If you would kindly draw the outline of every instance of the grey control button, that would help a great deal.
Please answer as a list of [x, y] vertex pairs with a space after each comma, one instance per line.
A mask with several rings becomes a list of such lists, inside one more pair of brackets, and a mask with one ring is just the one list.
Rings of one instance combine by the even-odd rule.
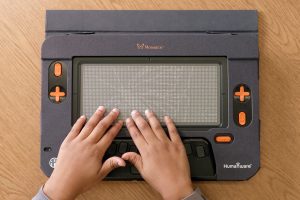
[[187, 156], [188, 155], [192, 154], [192, 149], [190, 144], [186, 143], [184, 144], [186, 151]]
[[133, 166], [132, 166], [130, 171], [131, 171], [132, 174], [139, 174], [138, 170]]
[[127, 150], [127, 143], [121, 142], [119, 145], [119, 153], [125, 153]]
[[137, 147], [135, 145], [131, 145], [129, 151], [132, 152], [136, 152], [137, 154], [138, 150]]
[[112, 155], [114, 155], [115, 154], [117, 145], [113, 143], [114, 144], [110, 144], [112, 145], [108, 148], [107, 153], [107, 154]]
[[204, 157], [205, 157], [205, 151], [203, 146], [197, 146], [196, 149], [197, 157], [201, 158]]

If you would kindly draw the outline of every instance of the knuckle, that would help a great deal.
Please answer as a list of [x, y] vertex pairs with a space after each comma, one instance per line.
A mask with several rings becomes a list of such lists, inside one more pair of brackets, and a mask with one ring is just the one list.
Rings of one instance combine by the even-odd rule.
[[160, 149], [164, 149], [165, 150], [170, 151], [172, 148], [170, 144], [171, 143], [167, 143], [163, 144], [160, 148]]
[[95, 117], [100, 118], [103, 116], [104, 112], [105, 111], [99, 111], [99, 110], [95, 112], [94, 115]]
[[137, 138], [139, 135], [137, 131], [135, 130], [131, 131], [131, 133], [132, 137]]
[[114, 131], [110, 131], [108, 132], [104, 135], [104, 136], [107, 142], [108, 141], [112, 141], [115, 136], [116, 132]]
[[113, 111], [109, 113], [106, 118], [110, 119], [108, 120], [113, 120], [117, 117], [117, 113]]
[[147, 122], [143, 121], [142, 120], [139, 124], [140, 128], [142, 129], [146, 129], [148, 126]]
[[80, 117], [79, 120], [78, 118], [73, 127], [77, 126], [75, 125], [79, 125], [83, 122], [82, 121]]
[[128, 129], [132, 129], [133, 127], [132, 123], [126, 123], [127, 130]]
[[176, 152], [179, 152], [183, 149], [178, 145], [173, 145], [173, 147]]
[[161, 125], [157, 122], [153, 123], [153, 126], [152, 126], [154, 130], [161, 130]]
[[71, 128], [70, 133], [78, 133], [79, 132], [81, 128], [75, 125]]
[[99, 122], [98, 127], [100, 130], [105, 129], [107, 129], [109, 125], [105, 120], [101, 120], [103, 121]]
[[134, 124], [130, 121], [131, 122], [126, 123], [127, 128], [130, 129], [134, 128]]
[[100, 149], [94, 148], [91, 150], [91, 154], [93, 157], [97, 157], [102, 156], [102, 152], [100, 151], [98, 150]]
[[136, 136], [138, 135], [138, 133], [136, 129], [133, 125], [129, 125], [128, 127], [127, 125], [128, 131], [129, 131], [131, 135]]
[[69, 148], [71, 142], [70, 142], [66, 140], [64, 140], [60, 148], [61, 149]]
[[126, 124], [128, 130], [131, 136], [131, 137], [135, 138], [138, 137], [139, 133], [134, 124], [132, 123], [128, 124], [130, 123]]
[[156, 119], [156, 118], [153, 112], [151, 112], [148, 114], [148, 118], [154, 120], [152, 119]]
[[102, 121], [104, 121], [106, 123], [111, 123], [114, 119], [113, 115], [111, 114], [107, 115]]
[[131, 157], [132, 162], [136, 164], [138, 163], [138, 157], [133, 155]]
[[143, 153], [145, 157], [149, 157], [154, 154], [153, 153], [153, 152], [151, 147], [148, 147], [147, 150], [146, 149]]
[[149, 154], [156, 154], [158, 152], [159, 154], [158, 149], [162, 150], [166, 147], [165, 146], [161, 146], [157, 143], [154, 143], [154, 145], [149, 146], [148, 151]]
[[159, 142], [161, 142], [162, 143], [162, 147], [167, 147], [165, 146], [169, 145], [169, 141], [168, 140], [164, 140]]
[[98, 148], [95, 152], [95, 155], [94, 156], [98, 158], [102, 158], [102, 160], [105, 154], [105, 151], [103, 150], [99, 150]]
[[111, 168], [115, 168], [116, 167], [116, 163], [112, 160], [114, 159], [110, 159], [109, 164]]
[[114, 169], [115, 168], [119, 167], [118, 166], [118, 163], [112, 158], [110, 158], [109, 161], [109, 167]]
[[173, 126], [172, 125], [169, 129], [171, 133], [176, 134], [177, 134], [177, 129]]
[[100, 124], [101, 122], [103, 126], [107, 128], [108, 127], [111, 125], [115, 118], [114, 117], [112, 114], [110, 114], [107, 116], [102, 120], [101, 120]]
[[97, 124], [98, 123], [94, 120], [90, 120], [88, 124], [87, 122], [87, 126], [86, 124], [87, 128], [90, 128], [88, 129], [95, 127]]
[[69, 133], [69, 134], [75, 132], [76, 132], [77, 128], [76, 129], [75, 124], [71, 129]]
[[174, 127], [174, 123], [170, 120], [168, 120], [167, 119], [166, 124], [172, 127]]

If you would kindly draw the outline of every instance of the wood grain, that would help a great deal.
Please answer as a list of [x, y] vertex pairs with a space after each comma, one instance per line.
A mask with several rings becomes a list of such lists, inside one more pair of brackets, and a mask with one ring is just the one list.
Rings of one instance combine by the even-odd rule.
[[[195, 182], [209, 199], [243, 199], [247, 200], [254, 199], [281, 199], [296, 200], [300, 198], [300, 107], [300, 2], [296, 0], [229, 0], [225, 1], [217, 0], [183, 0], [179, 1], [161, 0], [104, 0], [100, 1], [92, 0], [81, 1], [55, 0], [48, 1], [44, 0], [0, 0], [0, 106], [1, 110], [0, 121], [0, 199], [30, 199], [47, 179], [39, 168], [39, 154], [40, 128], [39, 124], [40, 100], [40, 50], [44, 37], [45, 9], [52, 9], [193, 9], [257, 9], [259, 13], [260, 79], [260, 117], [262, 122], [261, 131], [261, 168], [257, 175], [248, 181], [236, 182]], [[103, 182], [79, 197], [80, 200], [89, 199], [159, 199], [160, 197], [144, 182], [117, 182]]]

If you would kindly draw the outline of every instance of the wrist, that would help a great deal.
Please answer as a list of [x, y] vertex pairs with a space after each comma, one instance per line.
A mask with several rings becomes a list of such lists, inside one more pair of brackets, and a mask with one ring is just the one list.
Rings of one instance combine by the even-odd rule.
[[192, 183], [188, 183], [181, 186], [176, 187], [176, 189], [173, 189], [166, 193], [162, 194], [163, 199], [166, 200], [179, 200], [183, 199], [193, 193], [194, 190], [193, 187]]
[[68, 190], [66, 186], [59, 184], [59, 183], [52, 180], [51, 177], [50, 177], [43, 187], [43, 191], [45, 195], [51, 199], [69, 200], [75, 199], [77, 195], [77, 194], [74, 193]]

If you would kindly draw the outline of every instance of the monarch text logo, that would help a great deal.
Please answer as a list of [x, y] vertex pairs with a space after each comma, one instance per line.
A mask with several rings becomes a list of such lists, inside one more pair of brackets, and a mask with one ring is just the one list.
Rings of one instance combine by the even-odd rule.
[[137, 43], [136, 46], [137, 49], [142, 50], [159, 50], [164, 49], [165, 46], [161, 45], [153, 45], [142, 43]]

